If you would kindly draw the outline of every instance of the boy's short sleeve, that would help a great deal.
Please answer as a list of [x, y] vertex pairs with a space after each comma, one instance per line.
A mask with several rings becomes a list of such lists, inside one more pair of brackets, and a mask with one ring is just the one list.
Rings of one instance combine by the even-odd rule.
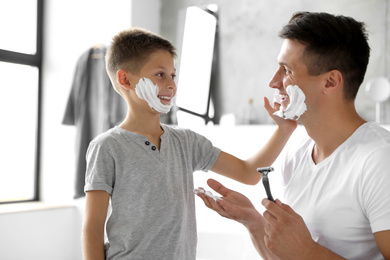
[[209, 171], [213, 166], [218, 158], [219, 155], [221, 151], [219, 148], [213, 146], [212, 142], [203, 136], [194, 132], [192, 132], [193, 136], [192, 135], [193, 140], [191, 141], [194, 145], [195, 143], [194, 155], [194, 159], [195, 165], [193, 166], [195, 170], [201, 170], [205, 172]]
[[99, 143], [95, 142], [91, 142], [87, 151], [86, 157], [87, 163], [85, 185], [84, 190], [85, 192], [93, 190], [103, 190], [110, 194], [111, 194], [114, 186], [115, 178], [115, 161], [113, 157], [108, 150]]

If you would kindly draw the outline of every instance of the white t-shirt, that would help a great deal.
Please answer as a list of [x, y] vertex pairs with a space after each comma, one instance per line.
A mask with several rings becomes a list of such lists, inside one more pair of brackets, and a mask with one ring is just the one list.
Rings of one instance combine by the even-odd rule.
[[314, 141], [308, 138], [294, 149], [290, 149], [287, 153], [282, 168], [282, 179], [285, 195], [284, 202], [290, 205], [296, 212], [302, 216], [311, 233], [313, 239], [323, 246], [348, 259], [383, 259], [374, 239], [373, 233], [385, 230], [390, 230], [390, 132], [384, 129], [375, 123], [366, 123], [359, 128], [327, 158], [316, 165], [311, 158], [314, 145]]

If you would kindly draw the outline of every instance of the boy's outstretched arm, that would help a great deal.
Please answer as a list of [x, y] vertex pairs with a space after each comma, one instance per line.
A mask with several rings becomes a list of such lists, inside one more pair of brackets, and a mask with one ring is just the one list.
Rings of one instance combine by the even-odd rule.
[[88, 191], [86, 194], [85, 212], [83, 224], [82, 238], [82, 242], [83, 260], [105, 260], [104, 243], [104, 227], [107, 214], [108, 205], [109, 201], [109, 194], [105, 191], [97, 190], [95, 191]]
[[222, 151], [213, 167], [210, 169], [212, 171], [235, 180], [247, 184], [255, 185], [260, 181], [261, 175], [255, 170], [259, 167], [263, 167], [270, 166], [275, 161], [287, 142], [293, 132], [297, 126], [297, 121], [285, 120], [272, 114], [279, 109], [278, 104], [274, 104], [274, 107], [271, 106], [267, 98], [264, 98], [264, 106], [271, 117], [278, 125], [274, 133], [264, 146], [255, 154], [246, 160], [242, 160]]

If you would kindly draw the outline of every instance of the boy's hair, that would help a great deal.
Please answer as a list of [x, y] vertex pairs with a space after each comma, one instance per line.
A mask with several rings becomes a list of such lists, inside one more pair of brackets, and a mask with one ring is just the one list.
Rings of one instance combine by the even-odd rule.
[[130, 28], [130, 29], [122, 31], [114, 37], [111, 45], [108, 49], [105, 57], [106, 61], [106, 69], [111, 79], [116, 78], [116, 73], [120, 68], [133, 74], [137, 75], [148, 60], [149, 56], [154, 52], [160, 50], [165, 50], [169, 52], [175, 60], [176, 56], [176, 50], [170, 41], [167, 40], [156, 34], [141, 28]]
[[365, 29], [365, 24], [357, 21], [350, 17], [342, 16], [337, 16], [325, 13], [298, 12], [293, 15], [288, 24], [283, 27], [279, 34], [280, 38], [296, 40], [303, 44], [306, 47], [302, 58], [308, 69], [309, 75], [317, 75], [335, 69], [342, 73], [344, 80], [344, 96], [346, 100], [355, 100], [359, 88], [364, 78], [368, 63], [370, 54], [370, 48], [368, 44], [368, 36]]

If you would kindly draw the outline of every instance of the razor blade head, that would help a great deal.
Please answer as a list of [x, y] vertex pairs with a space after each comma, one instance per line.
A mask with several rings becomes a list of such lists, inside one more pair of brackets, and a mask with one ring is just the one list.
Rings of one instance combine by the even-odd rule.
[[257, 171], [263, 174], [265, 174], [263, 173], [267, 174], [272, 171], [274, 171], [274, 168], [270, 166], [268, 167], [263, 167], [257, 168]]

